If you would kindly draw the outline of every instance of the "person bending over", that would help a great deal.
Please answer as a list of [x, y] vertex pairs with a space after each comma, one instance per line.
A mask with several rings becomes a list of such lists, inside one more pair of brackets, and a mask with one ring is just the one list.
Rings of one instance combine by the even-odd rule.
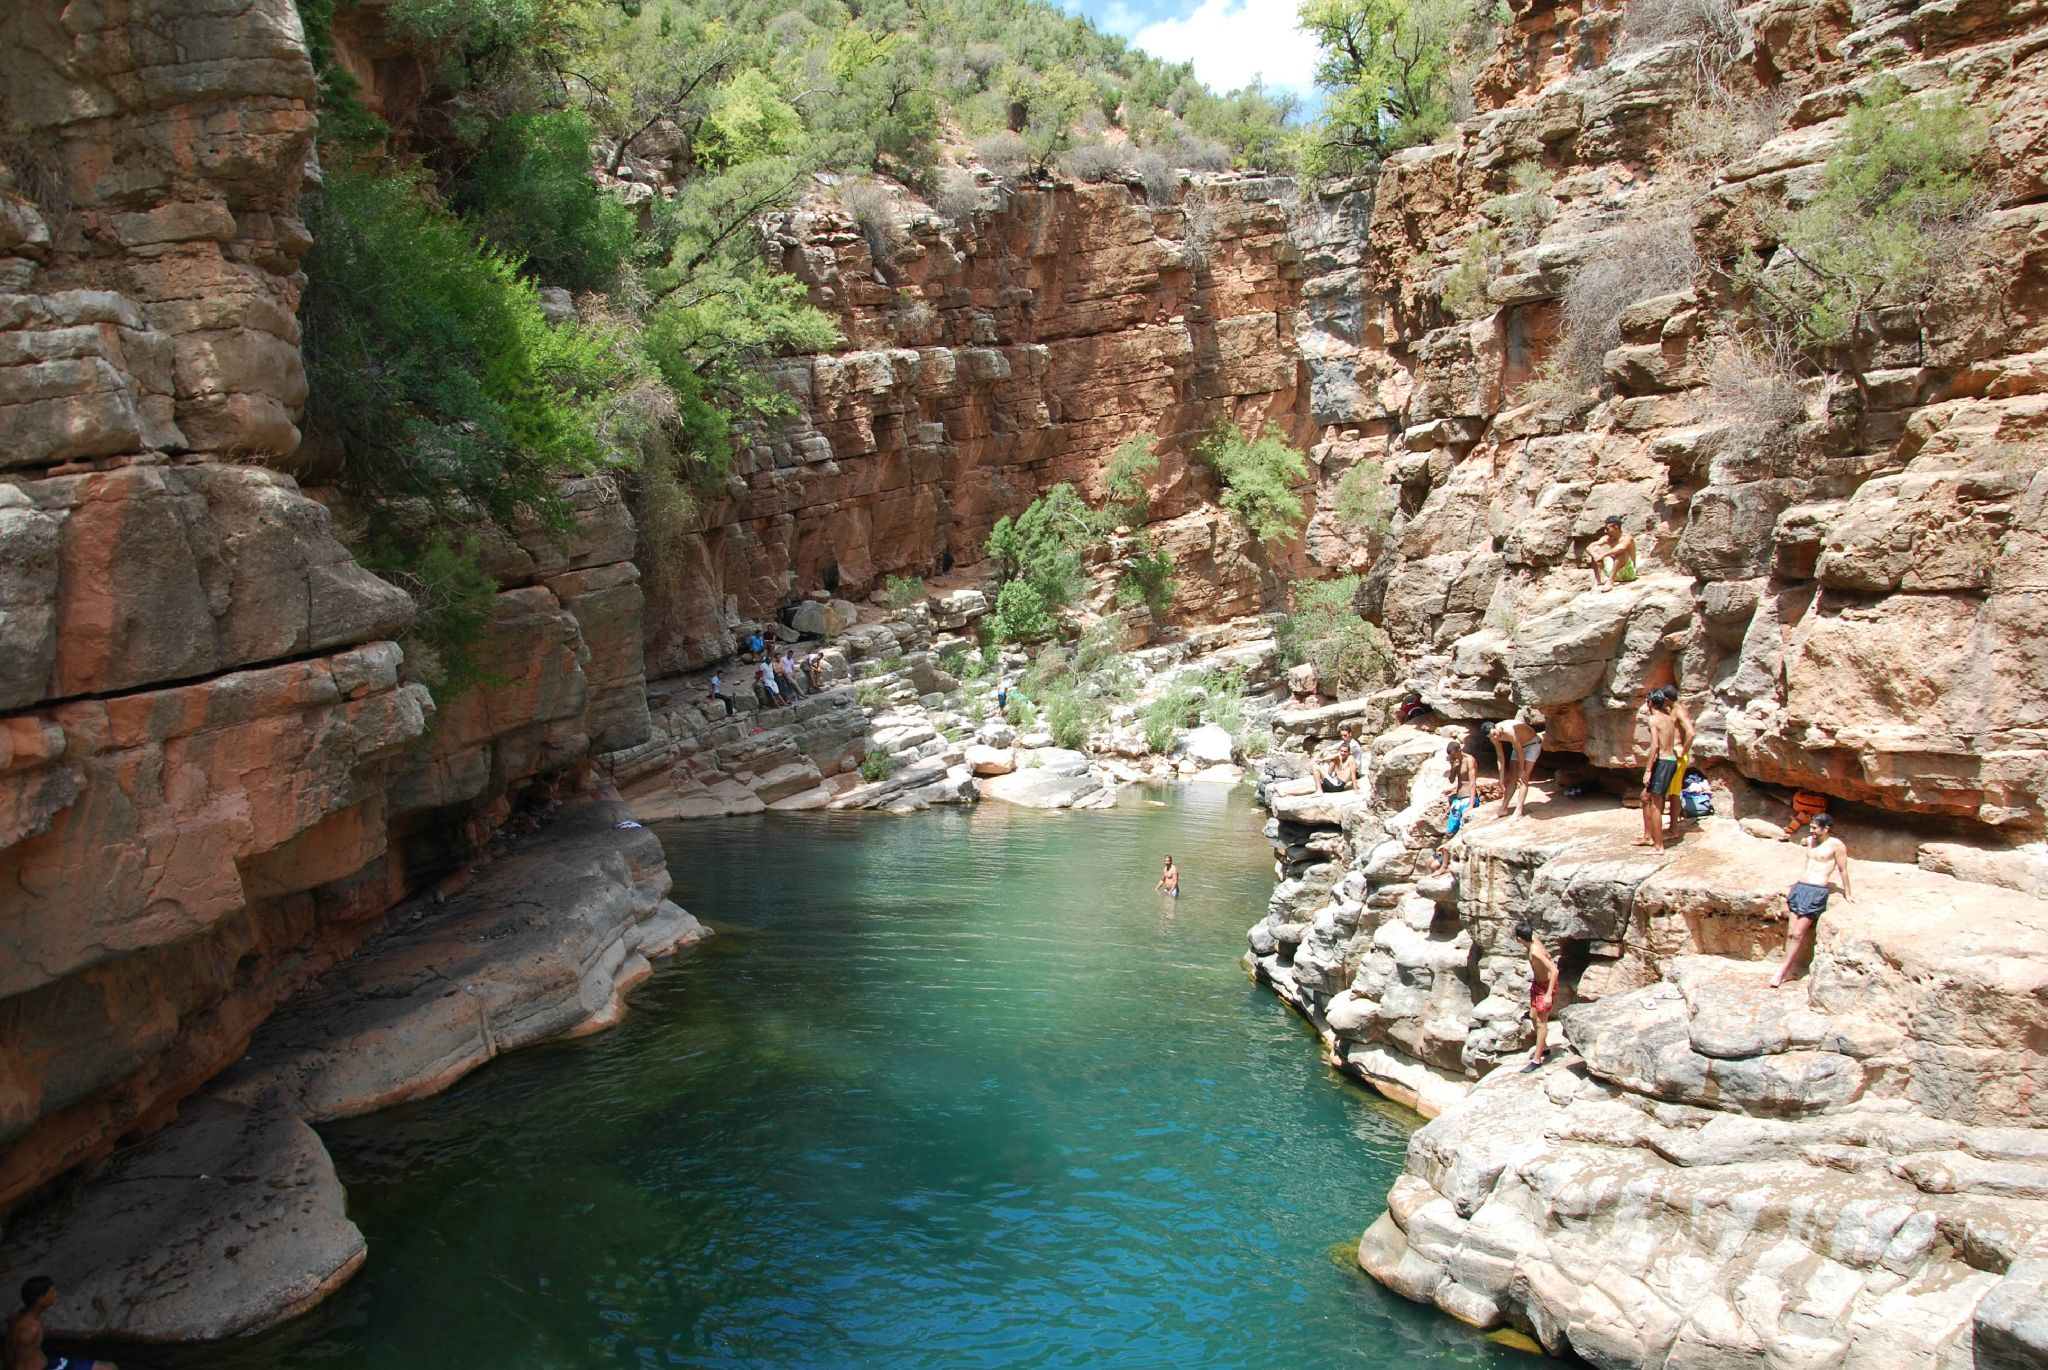
[[1851, 899], [1846, 843], [1833, 834], [1832, 818], [1823, 812], [1810, 820], [1804, 871], [1787, 892], [1789, 926], [1785, 960], [1770, 983], [1776, 989], [1793, 977], [1796, 969], [1810, 963], [1818, 922], [1825, 911], [1831, 888], [1838, 885], [1844, 900]]
[[1495, 751], [1502, 788], [1501, 816], [1524, 816], [1533, 769], [1543, 749], [1537, 730], [1517, 716], [1493, 725], [1489, 732]]

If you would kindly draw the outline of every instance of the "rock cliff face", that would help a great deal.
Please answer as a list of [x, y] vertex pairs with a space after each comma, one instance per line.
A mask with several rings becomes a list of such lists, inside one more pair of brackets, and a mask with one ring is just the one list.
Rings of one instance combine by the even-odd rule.
[[1127, 188], [1032, 181], [988, 188], [983, 209], [956, 221], [903, 194], [895, 225], [866, 234], [824, 188], [770, 228], [771, 249], [841, 324], [846, 350], [787, 362], [778, 374], [800, 409], [794, 421], [762, 430], [741, 454], [742, 500], [715, 505], [660, 572], [649, 632], [649, 671], [665, 675], [729, 654], [734, 622], [768, 617], [812, 587], [863, 596], [892, 574], [925, 575], [979, 561], [990, 526], [1062, 480], [1099, 499], [1102, 468], [1119, 442], [1148, 430], [1165, 440], [1153, 505], [1157, 533], [1180, 567], [1179, 618], [1210, 623], [1262, 608], [1274, 598], [1272, 573], [1236, 527], [1214, 517], [1187, 450], [1225, 416], [1255, 428], [1270, 420], [1304, 444], [1315, 435], [1294, 335], [1301, 263], [1289, 226], [1290, 183], [1230, 177], [1190, 187], [1175, 204], [1154, 206]]
[[595, 481], [572, 490], [579, 526], [565, 542], [509, 538], [495, 553], [494, 681], [436, 709], [425, 687], [404, 681], [396, 637], [412, 619], [410, 598], [362, 569], [335, 538], [327, 510], [276, 469], [295, 450], [305, 388], [295, 316], [305, 232], [295, 210], [314, 135], [313, 76], [290, 0], [89, 7], [36, 2], [0, 14], [0, 112], [25, 195], [0, 198], [0, 890], [0, 1210], [136, 1129], [162, 1125], [178, 1101], [235, 1058], [281, 998], [360, 939], [395, 902], [464, 863], [534, 784], [574, 789], [592, 751], [634, 745], [647, 735], [633, 524], [612, 487]]
[[[1397, 497], [1361, 598], [1384, 625], [1439, 731], [1385, 730], [1390, 698], [1330, 710], [1380, 732], [1362, 794], [1271, 798], [1283, 880], [1250, 945], [1261, 974], [1317, 1024], [1335, 1061], [1433, 1116], [1359, 1259], [1393, 1289], [1483, 1325], [1511, 1323], [1601, 1365], [2033, 1365], [2048, 1357], [2044, 1304], [2042, 919], [2043, 673], [2042, 283], [2048, 238], [2039, 114], [2048, 85], [2039, 15], [2007, 6], [1769, 4], [1744, 7], [1731, 45], [1627, 42], [1619, 8], [1524, 3], [1477, 93], [1485, 109], [1442, 144], [1405, 153], [1324, 216], [1363, 222], [1363, 243], [1332, 277], [1309, 274], [1303, 333], [1325, 481], [1355, 460], [1380, 463]], [[1809, 196], [1875, 63], [1917, 90], [1955, 89], [1990, 117], [1997, 187], [1949, 295], [1886, 320], [1860, 390], [1808, 381], [1771, 417], [1729, 372], [1736, 299], [1707, 263], [1767, 242], [1769, 211]], [[1670, 682], [1690, 707], [1719, 814], [1660, 855], [1627, 846], [1640, 822], [1613, 802], [1559, 799], [1565, 781], [1619, 793], [1632, 783], [1643, 693]], [[1444, 873], [1429, 872], [1449, 797], [1443, 738], [1520, 710], [1539, 724], [1558, 783], [1529, 817], [1462, 833]], [[1796, 854], [1727, 818], [1782, 820], [1792, 787], [1825, 795], [1850, 839], [1857, 900], [1829, 909], [1811, 978], [1770, 992]], [[1691, 245], [1678, 278], [1628, 304], [1597, 362], [1604, 396], [1565, 402], [1543, 383], [1574, 274], [1640, 258], [1644, 232]], [[1564, 1063], [1526, 1076], [1528, 968], [1507, 927], [1521, 917], [1562, 953]], [[1609, 513], [1636, 533], [1641, 577], [1598, 591], [1579, 557]], [[1710, 70], [1722, 104], [1756, 126], [1709, 157], [1696, 85]], [[1477, 301], [1454, 276], [1481, 228], [1503, 240]]]

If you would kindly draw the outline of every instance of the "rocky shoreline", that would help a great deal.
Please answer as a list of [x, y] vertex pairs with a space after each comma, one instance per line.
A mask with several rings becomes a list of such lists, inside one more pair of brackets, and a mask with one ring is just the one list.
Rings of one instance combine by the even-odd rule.
[[[1262, 772], [1283, 879], [1248, 953], [1257, 976], [1317, 1027], [1331, 1063], [1433, 1119], [1411, 1139], [1406, 1171], [1359, 1245], [1359, 1264], [1392, 1290], [1481, 1327], [1510, 1326], [1597, 1365], [2039, 1366], [2048, 1356], [2048, 1116], [2039, 1043], [2048, 988], [2048, 908], [2027, 893], [1896, 862], [1854, 861], [1855, 898], [1828, 909], [1809, 975], [1775, 992], [1766, 984], [1782, 950], [1783, 890], [1798, 874], [1800, 850], [1730, 818], [1705, 818], [1662, 853], [1630, 846], [1640, 822], [1612, 799], [1538, 798], [1523, 820], [1490, 816], [1449, 842], [1450, 869], [1434, 875], [1431, 854], [1445, 844], [1445, 734], [1401, 726], [1376, 737], [1358, 793], [1291, 797], [1270, 793], [1293, 759], [1270, 762]], [[1528, 960], [1508, 928], [1520, 918], [1559, 953], [1565, 993], [1545, 1068], [1522, 1071], [1530, 1039]]]

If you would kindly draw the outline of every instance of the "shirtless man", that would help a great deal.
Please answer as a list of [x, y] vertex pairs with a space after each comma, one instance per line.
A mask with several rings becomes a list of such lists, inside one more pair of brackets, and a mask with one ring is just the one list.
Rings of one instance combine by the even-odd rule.
[[1845, 843], [1832, 833], [1832, 819], [1824, 812], [1810, 820], [1805, 869], [1787, 893], [1790, 926], [1785, 960], [1770, 983], [1776, 989], [1792, 978], [1796, 968], [1810, 961], [1818, 922], [1825, 910], [1831, 887], [1838, 885], [1845, 901], [1851, 898], [1847, 855]]
[[1659, 690], [1650, 694], [1648, 718], [1650, 737], [1643, 775], [1642, 808], [1644, 836], [1631, 845], [1652, 847], [1660, 852], [1666, 847], [1663, 814], [1667, 793], [1678, 770], [1679, 726], [1672, 713], [1672, 699]]
[[1466, 818], [1477, 805], [1477, 761], [1458, 740], [1452, 739], [1446, 745], [1446, 760], [1453, 791], [1446, 822], [1446, 836], [1456, 836]]
[[[1678, 731], [1677, 752], [1678, 764], [1665, 794], [1666, 838], [1677, 838], [1682, 811], [1683, 775], [1690, 761], [1690, 753], [1696, 734], [1689, 710], [1674, 685], [1666, 685], [1651, 693], [1652, 699], [1660, 695], [1666, 700]], [[1647, 724], [1652, 708], [1647, 698], [1640, 714]]]
[[1521, 1073], [1531, 1073], [1543, 1064], [1549, 1054], [1547, 1044], [1548, 1019], [1554, 1007], [1558, 978], [1558, 969], [1555, 961], [1526, 921], [1519, 921], [1512, 927], [1515, 937], [1527, 944], [1531, 978], [1530, 1001], [1530, 1014], [1536, 1029], [1535, 1043], [1529, 1060]]
[[118, 1370], [110, 1361], [47, 1355], [43, 1349], [43, 1316], [57, 1300], [57, 1289], [51, 1277], [40, 1275], [27, 1279], [21, 1287], [23, 1307], [10, 1318], [7, 1325], [4, 1348], [0, 1348], [0, 1363], [8, 1370]]
[[1602, 536], [1588, 548], [1586, 556], [1593, 569], [1595, 587], [1604, 589], [1612, 585], [1634, 580], [1636, 576], [1634, 538], [1623, 528], [1621, 516], [1611, 515], [1604, 520]]
[[1524, 815], [1530, 781], [1542, 748], [1540, 736], [1532, 726], [1518, 717], [1492, 725], [1489, 732], [1495, 750], [1502, 787], [1501, 816], [1507, 816], [1512, 808], [1513, 816], [1519, 818]]
[[1169, 853], [1166, 857], [1162, 875], [1154, 889], [1167, 893], [1171, 898], [1177, 899], [1179, 888], [1179, 874], [1172, 857]]
[[1321, 791], [1331, 793], [1347, 791], [1356, 787], [1357, 771], [1352, 751], [1340, 742], [1333, 751], [1318, 759], [1314, 764], [1313, 771]]

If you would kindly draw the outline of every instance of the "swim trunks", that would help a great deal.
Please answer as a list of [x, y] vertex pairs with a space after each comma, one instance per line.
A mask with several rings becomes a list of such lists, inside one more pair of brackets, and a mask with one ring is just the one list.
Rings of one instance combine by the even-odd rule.
[[1680, 795], [1683, 782], [1683, 773], [1687, 769], [1690, 759], [1689, 754], [1678, 757], [1678, 766], [1674, 771], [1668, 787], [1664, 792], [1668, 796]]
[[1321, 788], [1325, 793], [1343, 792], [1350, 788], [1343, 782], [1333, 777], [1326, 777], [1321, 778]]
[[1654, 764], [1649, 782], [1645, 789], [1653, 796], [1665, 796], [1672, 792], [1674, 781], [1679, 772], [1679, 761], [1675, 758], [1658, 758]]
[[1554, 981], [1544, 985], [1537, 985], [1532, 981], [1530, 997], [1532, 1014], [1544, 1015], [1550, 1013], [1554, 1004], [1556, 986]]
[[1634, 581], [1637, 577], [1637, 571], [1633, 555], [1628, 560], [1616, 567], [1613, 576], [1614, 583], [1625, 583]]
[[52, 1356], [47, 1359], [46, 1370], [93, 1370], [99, 1364], [95, 1360]]
[[1524, 744], [1520, 749], [1519, 754], [1524, 764], [1533, 765], [1539, 756], [1542, 744], [1540, 738]]
[[1790, 912], [1795, 917], [1811, 918], [1817, 922], [1825, 910], [1830, 894], [1829, 886], [1799, 882], [1792, 885], [1787, 896]]
[[1460, 829], [1465, 818], [1477, 804], [1476, 799], [1469, 797], [1461, 797], [1453, 800], [1449, 807], [1446, 823], [1446, 836], [1455, 836]]

